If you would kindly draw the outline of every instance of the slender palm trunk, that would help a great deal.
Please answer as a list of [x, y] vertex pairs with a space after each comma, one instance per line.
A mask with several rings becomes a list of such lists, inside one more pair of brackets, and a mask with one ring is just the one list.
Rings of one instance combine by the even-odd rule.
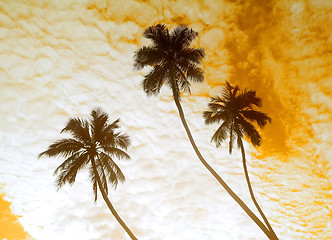
[[253, 192], [249, 177], [249, 176], [246, 163], [245, 152], [242, 140], [240, 139], [239, 138], [240, 143], [240, 147], [241, 149], [243, 166], [246, 179], [248, 187], [252, 200], [260, 214], [264, 220], [265, 223], [268, 228], [275, 238], [276, 239], [278, 239], [270, 224], [262, 210], [257, 202]]
[[248, 215], [261, 229], [266, 235], [269, 239], [274, 240], [278, 239], [274, 237], [266, 227], [259, 219], [246, 205], [232, 190], [226, 183], [214, 170], [206, 161], [201, 154], [199, 150], [196, 145], [189, 128], [186, 122], [184, 114], [178, 97], [174, 84], [172, 84], [172, 89], [175, 103], [178, 109], [181, 120], [186, 132], [192, 146], [195, 152], [199, 159], [202, 163], [207, 169], [215, 178], [230, 195], [242, 208]]
[[231, 154], [232, 153], [233, 141], [233, 127], [234, 121], [232, 121], [231, 126], [230, 133], [229, 148], [229, 153]]
[[107, 195], [102, 187], [101, 181], [99, 177], [94, 159], [92, 158], [91, 160], [93, 168], [99, 188], [103, 198], [111, 212], [120, 224], [130, 237], [131, 239], [136, 240], [138, 239], [135, 236], [127, 226], [118, 214], [110, 201], [107, 196]]

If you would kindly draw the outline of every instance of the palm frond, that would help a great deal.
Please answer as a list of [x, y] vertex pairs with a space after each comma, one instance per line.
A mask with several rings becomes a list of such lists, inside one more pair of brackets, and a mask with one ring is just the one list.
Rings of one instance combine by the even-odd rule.
[[112, 146], [117, 147], [119, 147], [125, 150], [127, 150], [131, 143], [131, 141], [129, 135], [128, 135], [124, 133], [115, 133], [114, 136], [114, 145]]
[[[121, 149], [127, 149], [130, 144], [130, 140], [128, 135], [114, 132], [119, 126], [119, 118], [109, 125], [108, 121], [109, 119], [108, 115], [99, 108], [91, 110], [91, 117], [89, 122], [78, 118], [70, 118], [62, 132], [70, 132], [75, 138], [67, 138], [59, 140], [49, 146], [47, 150], [39, 154], [39, 158], [43, 156], [47, 156], [52, 157], [59, 156], [67, 158], [53, 171], [56, 176], [55, 184], [59, 190], [66, 183], [72, 185], [75, 181], [77, 173], [91, 161], [96, 157], [96, 154], [100, 154], [96, 161], [96, 169], [93, 168], [94, 164], [89, 168], [92, 185], [95, 197], [95, 202], [97, 199], [98, 177], [101, 182], [100, 187], [105, 190], [106, 194], [108, 193], [108, 181], [116, 187], [119, 181], [124, 181], [125, 177], [120, 169], [113, 161], [111, 157], [112, 156], [122, 159], [122, 158], [129, 159], [129, 155]], [[100, 150], [104, 147], [105, 152], [109, 152], [110, 156]]]
[[114, 132], [111, 126], [109, 125], [107, 125], [102, 131], [99, 135], [101, 136], [96, 139], [100, 144], [102, 146], [110, 146], [114, 145]]
[[52, 157], [59, 156], [63, 157], [67, 157], [75, 153], [80, 150], [84, 147], [84, 144], [74, 139], [70, 138], [64, 138], [66, 139], [61, 139], [50, 145], [47, 150], [43, 152], [38, 155], [38, 158], [40, 158], [44, 156]]
[[143, 35], [147, 38], [153, 40], [153, 45], [148, 47], [142, 47], [134, 54], [134, 67], [138, 70], [147, 65], [152, 66], [152, 70], [143, 79], [142, 86], [147, 95], [158, 95], [163, 84], [165, 84], [171, 88], [173, 92], [173, 98], [181, 102], [181, 91], [190, 93], [190, 85], [188, 80], [199, 82], [203, 81], [203, 74], [202, 70], [199, 66], [201, 60], [205, 55], [204, 50], [202, 49], [189, 48], [192, 41], [197, 37], [198, 33], [195, 31], [185, 26], [178, 26], [170, 32], [165, 25], [159, 24], [147, 28]]
[[[65, 160], [60, 166], [58, 166], [54, 172], [54, 175], [56, 175], [62, 171], [62, 170], [66, 169], [70, 166], [74, 164], [80, 158], [86, 158], [87, 161], [86, 151], [79, 151], [77, 152], [76, 152]], [[83, 163], [81, 164], [86, 164], [87, 162]]]
[[85, 165], [88, 161], [88, 156], [87, 154], [83, 154], [80, 158], [77, 158], [74, 162], [70, 162], [64, 166], [61, 170], [62, 171], [58, 171], [58, 176], [55, 182], [56, 185], [58, 189], [59, 190], [64, 184], [69, 183], [71, 186], [75, 181], [77, 173], [81, 168], [85, 166]]
[[232, 95], [233, 100], [234, 99], [236, 98], [238, 93], [240, 89], [239, 88], [237, 84], [234, 88], [233, 86], [231, 97]]
[[119, 159], [130, 159], [130, 156], [124, 151], [118, 148], [114, 147], [103, 147], [103, 150], [108, 154], [112, 156], [114, 156]]
[[268, 122], [271, 123], [271, 118], [267, 116], [267, 114], [262, 112], [251, 109], [246, 109], [239, 112], [243, 115], [243, 117], [251, 121], [255, 121], [259, 126], [261, 128], [263, 128]]
[[227, 138], [229, 130], [229, 125], [230, 125], [229, 121], [224, 121], [214, 134], [211, 139], [211, 142], [215, 142], [216, 143], [216, 147], [219, 147], [222, 141], [223, 141]]
[[94, 170], [92, 164], [89, 171], [90, 173], [90, 178], [93, 185], [94, 199], [95, 203], [97, 201], [97, 197], [98, 193], [97, 195], [98, 186], [96, 176], [96, 174]]
[[70, 119], [67, 123], [64, 129], [62, 129], [61, 133], [66, 132], [68, 132], [72, 134], [72, 135], [75, 139], [84, 143], [88, 143], [90, 140], [89, 127], [89, 123], [85, 120], [83, 120], [79, 118], [70, 118]]
[[101, 161], [105, 169], [105, 171], [108, 177], [108, 181], [116, 188], [117, 185], [120, 180], [122, 182], [125, 181], [125, 177], [121, 170], [118, 166], [113, 160], [110, 156], [102, 152], [100, 153], [101, 157]]
[[243, 118], [242, 117], [238, 117], [236, 120], [239, 125], [239, 128], [241, 128], [241, 131], [245, 133], [245, 135], [249, 137], [250, 139], [250, 140], [254, 146], [260, 146], [261, 142], [261, 137], [257, 130], [255, 129], [254, 125], [247, 121]]
[[171, 41], [174, 48], [178, 50], [181, 50], [186, 48], [190, 46], [191, 42], [198, 36], [198, 32], [194, 31], [194, 30], [187, 27], [187, 26], [181, 25], [183, 26], [178, 26], [174, 28], [172, 32], [170, 34]]
[[101, 142], [105, 136], [105, 134], [103, 131], [107, 126], [108, 125], [107, 123], [109, 118], [108, 114], [107, 114], [100, 109], [101, 108], [97, 108], [93, 110], [92, 109], [91, 116], [92, 117], [90, 126], [92, 138], [94, 141], [95, 142]]
[[228, 82], [227, 80], [226, 82], [226, 86], [224, 86], [222, 90], [221, 95], [225, 102], [226, 101], [230, 101], [232, 98], [232, 90], [234, 89]]
[[112, 123], [111, 124], [107, 124], [105, 128], [102, 131], [102, 135], [104, 136], [101, 140], [103, 141], [100, 141], [101, 145], [113, 146], [113, 145], [117, 143], [115, 143], [115, 139], [117, 136], [117, 134], [115, 132], [116, 129], [120, 128], [119, 122], [120, 124], [120, 120], [119, 118]]
[[120, 124], [120, 119], [119, 118], [117, 119], [113, 122], [110, 124], [109, 123], [110, 130], [107, 131], [107, 132], [111, 130], [113, 131], [114, 130], [120, 127], [119, 122]]
[[200, 65], [202, 60], [205, 56], [205, 52], [204, 49], [200, 48], [187, 48], [183, 50], [179, 52], [178, 51], [177, 58], [182, 62], [187, 62], [191, 64], [196, 64]]
[[152, 40], [155, 46], [159, 48], [166, 48], [169, 44], [169, 31], [165, 25], [163, 24], [158, 24], [154, 26], [151, 26], [147, 29], [144, 31], [143, 36], [148, 39]]
[[101, 160], [102, 158], [101, 154], [95, 161], [95, 165], [96, 169], [94, 169], [92, 163], [89, 170], [90, 174], [90, 179], [93, 184], [94, 199], [95, 203], [97, 201], [98, 189], [98, 182], [97, 178], [99, 178], [100, 182], [101, 182], [101, 186], [99, 186], [100, 187], [104, 190], [106, 194], [108, 194], [107, 177], [107, 171], [105, 171], [105, 167], [103, 161]]
[[101, 122], [106, 123], [108, 118], [108, 115], [99, 107], [97, 107], [92, 110], [90, 116], [91, 114], [92, 120], [91, 118], [92, 123], [96, 122], [98, 120]]
[[203, 70], [199, 67], [197, 65], [192, 64], [188, 65], [186, 74], [188, 79], [194, 82], [202, 82], [204, 81]]
[[239, 96], [242, 100], [244, 104], [243, 108], [247, 106], [251, 108], [252, 105], [256, 105], [258, 107], [262, 107], [262, 102], [261, 98], [257, 97], [256, 96], [256, 91], [252, 90], [249, 90], [249, 91], [245, 89]]
[[[172, 69], [174, 70], [174, 74], [175, 82], [177, 87], [176, 88], [180, 90], [178, 91], [188, 92], [190, 95], [191, 93], [190, 88], [190, 84], [188, 80], [187, 81], [187, 77], [185, 74], [187, 70], [187, 68], [183, 65], [181, 63], [179, 64], [175, 62], [172, 65]], [[172, 88], [172, 82], [173, 81], [169, 82], [170, 87]]]
[[93, 118], [91, 126], [93, 138], [94, 138], [95, 142], [99, 142], [103, 147], [103, 145], [108, 146], [112, 146], [118, 144], [117, 140], [118, 141], [122, 141], [120, 140], [122, 139], [118, 140], [117, 139], [120, 135], [115, 133], [115, 129], [119, 128], [120, 126], [119, 125], [120, 119], [115, 120], [115, 121], [110, 124], [108, 123], [109, 119], [109, 118], [108, 114], [107, 114], [101, 110], [100, 111], [97, 115], [93, 113]]
[[134, 53], [134, 68], [137, 70], [139, 70], [145, 67], [146, 66], [151, 66], [153, 67], [162, 63], [165, 59], [165, 55], [163, 51], [157, 48], [153, 47], [148, 47], [144, 46]]
[[227, 111], [227, 107], [226, 106], [227, 102], [219, 97], [211, 97], [211, 99], [209, 103], [208, 104], [209, 109], [216, 112], [217, 111]]
[[168, 70], [165, 66], [161, 66], [157, 65], [145, 76], [143, 81], [142, 84], [143, 89], [146, 93], [148, 96], [153, 95], [157, 95], [160, 91], [161, 88], [163, 84], [167, 78]]
[[[209, 110], [202, 113], [206, 124], [216, 123], [214, 122], [224, 121], [220, 128], [215, 133], [212, 138], [217, 145], [227, 137], [226, 133], [228, 132], [230, 137], [229, 142], [229, 152], [232, 152], [233, 145], [236, 138], [239, 148], [241, 145], [243, 136], [247, 135], [254, 146], [259, 146], [261, 142], [261, 137], [260, 135], [251, 122], [256, 122], [261, 129], [269, 122], [271, 122], [271, 118], [266, 114], [252, 109], [252, 105], [261, 106], [261, 99], [256, 96], [256, 92], [252, 90], [245, 90], [241, 92], [238, 86], [233, 87], [227, 80], [226, 85], [223, 87], [221, 97], [212, 97], [208, 105]], [[222, 128], [223, 124], [226, 127]]]
[[190, 87], [191, 85], [190, 83], [185, 76], [180, 73], [179, 73], [177, 77], [175, 78], [177, 79], [176, 82], [178, 87], [180, 91], [189, 93], [190, 95], [191, 93]]
[[105, 168], [103, 160], [103, 156], [99, 157], [98, 156], [96, 162], [97, 172], [102, 184], [102, 186], [101, 186], [104, 190], [107, 196], [108, 194], [107, 177], [106, 178]]
[[219, 111], [208, 110], [203, 112], [203, 117], [205, 120], [205, 124], [209, 125], [214, 123], [218, 123], [222, 121], [227, 121], [228, 116], [226, 111], [221, 110]]
[[234, 143], [235, 136], [234, 135], [235, 131], [234, 130], [234, 126], [233, 122], [234, 122], [233, 120], [230, 124], [229, 131], [229, 152], [231, 155]]

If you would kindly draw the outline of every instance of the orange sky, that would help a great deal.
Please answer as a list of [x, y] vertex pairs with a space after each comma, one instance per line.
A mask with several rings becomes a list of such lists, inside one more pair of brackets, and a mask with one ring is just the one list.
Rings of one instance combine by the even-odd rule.
[[[315, 235], [324, 232], [332, 218], [331, 208], [332, 172], [331, 160], [332, 132], [332, 113], [331, 30], [331, 2], [327, 0], [271, 1], [257, 1], [253, 0], [243, 1], [132, 1], [97, 1], [89, 2], [85, 8], [95, 11], [97, 17], [110, 20], [123, 27], [118, 31], [110, 31], [105, 36], [110, 44], [116, 48], [127, 47], [132, 49], [142, 45], [142, 32], [146, 27], [161, 22], [167, 24], [170, 28], [178, 24], [187, 24], [200, 33], [196, 45], [206, 49], [206, 58], [204, 62], [206, 84], [192, 91], [193, 95], [209, 96], [215, 88], [222, 86], [226, 80], [243, 88], [255, 89], [263, 101], [263, 109], [272, 119], [272, 123], [262, 130], [263, 144], [254, 154], [259, 160], [252, 163], [270, 170], [259, 177], [267, 187], [278, 186], [279, 195], [284, 196], [289, 195], [289, 188], [274, 175], [277, 170], [284, 174], [283, 181], [293, 185], [293, 198], [282, 198], [279, 202], [283, 207], [296, 206], [297, 217], [293, 221], [302, 221], [306, 230]], [[9, 213], [9, 203], [1, 199], [2, 224], [0, 230], [0, 238], [9, 228], [7, 239], [20, 239], [25, 233], [17, 223], [17, 219]], [[318, 212], [323, 208], [328, 214], [323, 214], [318, 221], [314, 214], [302, 215], [302, 211]], [[305, 182], [299, 183], [295, 175], [307, 174], [308, 178]], [[266, 194], [272, 198], [275, 189], [266, 188]], [[312, 227], [306, 226], [311, 221]], [[278, 221], [282, 222], [282, 215]]]
[[13, 215], [10, 208], [10, 202], [9, 202], [3, 199], [4, 195], [2, 193], [0, 196], [0, 214], [1, 212], [0, 219], [0, 238], [2, 239], [13, 240], [17, 240], [28, 239], [30, 238], [29, 234], [25, 232], [23, 227], [20, 224], [18, 220], [18, 216]]
[[[121, 41], [134, 44], [139, 46], [142, 41], [142, 29], [161, 22], [167, 24], [170, 28], [178, 24], [186, 24], [198, 31], [200, 35], [196, 44], [204, 48], [206, 52], [205, 67], [205, 81], [210, 87], [222, 86], [226, 80], [243, 88], [254, 89], [263, 100], [263, 111], [267, 112], [273, 119], [273, 123], [264, 130], [264, 143], [261, 149], [268, 157], [272, 154], [287, 156], [291, 154], [299, 153], [298, 147], [303, 148], [312, 146], [312, 139], [315, 143], [320, 144], [319, 133], [314, 132], [314, 124], [318, 121], [313, 114], [324, 116], [323, 122], [331, 120], [331, 108], [320, 106], [329, 104], [332, 96], [331, 70], [329, 66], [331, 62], [331, 39], [330, 35], [331, 27], [327, 24], [330, 19], [328, 13], [331, 7], [329, 1], [259, 1], [251, 0], [249, 1], [129, 1], [125, 5], [117, 1], [96, 1], [88, 6], [91, 10], [97, 8], [101, 16], [118, 24], [126, 24], [130, 34], [123, 32], [109, 32], [108, 36], [111, 44], [115, 44]], [[314, 91], [322, 96], [317, 99], [312, 96]], [[204, 88], [200, 93], [209, 96], [209, 92]]]

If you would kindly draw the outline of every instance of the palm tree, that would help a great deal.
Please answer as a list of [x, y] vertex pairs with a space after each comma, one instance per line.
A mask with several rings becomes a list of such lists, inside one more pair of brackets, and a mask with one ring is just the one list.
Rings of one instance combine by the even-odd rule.
[[238, 86], [233, 87], [227, 81], [225, 86], [222, 91], [222, 97], [212, 97], [210, 102], [208, 105], [210, 110], [202, 112], [206, 124], [218, 123], [223, 122], [212, 137], [211, 141], [215, 142], [217, 147], [220, 146], [221, 142], [225, 140], [229, 137], [229, 152], [231, 155], [235, 140], [239, 148], [241, 149], [244, 172], [251, 197], [257, 209], [263, 218], [266, 225], [275, 238], [277, 237], [265, 215], [257, 202], [253, 192], [249, 177], [246, 163], [245, 152], [242, 140], [244, 136], [248, 137], [254, 146], [260, 146], [262, 140], [260, 135], [253, 124], [255, 122], [261, 128], [265, 126], [268, 122], [271, 122], [271, 118], [267, 116], [267, 114], [261, 112], [253, 109], [254, 105], [258, 107], [262, 107], [261, 98], [256, 97], [256, 92], [252, 90], [248, 91], [247, 90], [241, 91]]
[[203, 73], [201, 66], [201, 62], [205, 55], [204, 49], [198, 48], [191, 48], [190, 45], [194, 39], [198, 36], [197, 32], [185, 26], [177, 26], [173, 31], [169, 32], [168, 28], [164, 24], [159, 24], [147, 28], [142, 36], [153, 41], [151, 46], [143, 46], [135, 52], [134, 59], [134, 66], [137, 71], [147, 66], [152, 67], [151, 71], [145, 76], [141, 86], [148, 96], [153, 95], [157, 95], [164, 84], [168, 85], [172, 91], [174, 100], [180, 116], [183, 125], [193, 148], [200, 161], [232, 197], [264, 232], [271, 239], [269, 230], [266, 227], [259, 219], [230, 188], [224, 181], [206, 161], [201, 154], [196, 145], [186, 121], [182, 107], [180, 103], [181, 97], [180, 91], [182, 91], [190, 93], [190, 80], [194, 82], [201, 82], [204, 80]]
[[90, 121], [85, 120], [78, 118], [70, 118], [65, 127], [61, 132], [67, 132], [71, 134], [73, 138], [63, 138], [50, 145], [47, 150], [39, 154], [39, 158], [43, 156], [54, 157], [62, 157], [66, 160], [55, 170], [54, 175], [57, 175], [56, 184], [59, 190], [64, 184], [69, 183], [71, 186], [75, 181], [76, 176], [78, 171], [84, 168], [88, 168], [90, 173], [90, 178], [93, 185], [94, 197], [95, 203], [97, 200], [97, 185], [103, 197], [111, 212], [120, 224], [132, 239], [137, 239], [118, 214], [114, 208], [108, 197], [108, 182], [116, 188], [119, 181], [123, 182], [125, 177], [121, 170], [113, 159], [115, 157], [121, 159], [128, 159], [131, 157], [125, 152], [130, 144], [129, 136], [116, 131], [119, 127], [119, 119], [110, 124], [108, 115], [98, 108], [91, 111], [91, 117]]

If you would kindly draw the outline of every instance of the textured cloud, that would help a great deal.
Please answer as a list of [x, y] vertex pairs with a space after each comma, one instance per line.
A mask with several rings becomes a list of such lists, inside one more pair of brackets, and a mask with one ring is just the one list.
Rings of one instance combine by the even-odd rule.
[[[84, 185], [84, 174], [72, 188], [67, 187], [55, 194], [51, 174], [57, 163], [50, 160], [36, 162], [36, 156], [57, 134], [69, 116], [86, 114], [97, 104], [124, 120], [123, 125], [133, 138], [131, 153], [134, 161], [122, 165], [128, 177], [127, 183], [119, 188], [113, 197], [115, 204], [140, 237], [151, 239], [174, 239], [175, 234], [178, 239], [219, 239], [221, 234], [227, 239], [239, 239], [244, 236], [261, 239], [260, 233], [250, 232], [253, 226], [243, 220], [243, 216], [218, 189], [199, 165], [188, 161], [195, 158], [181, 129], [169, 92], [164, 88], [159, 98], [146, 99], [139, 86], [142, 73], [134, 73], [132, 66], [132, 55], [136, 48], [147, 43], [142, 37], [144, 29], [157, 23], [165, 23], [170, 28], [185, 23], [200, 33], [194, 45], [205, 48], [206, 56], [204, 62], [205, 84], [193, 85], [192, 96], [187, 95], [182, 99], [189, 122], [199, 145], [212, 163], [241, 194], [247, 190], [239, 182], [243, 173], [238, 155], [221, 155], [222, 149], [215, 150], [208, 140], [214, 128], [204, 127], [201, 115], [211, 94], [215, 94], [227, 80], [244, 88], [254, 89], [263, 100], [263, 111], [268, 113], [274, 122], [262, 130], [263, 144], [258, 150], [251, 149], [255, 157], [248, 158], [258, 197], [281, 239], [327, 239], [331, 232], [331, 168], [332, 122], [331, 37], [331, 3], [327, 1], [153, 1], [109, 1], [97, 0], [84, 2], [50, 1], [14, 1], [1, 4], [0, 80], [2, 84], [0, 112], [6, 114], [1, 121], [0, 129], [6, 139], [0, 147], [3, 154], [0, 159], [6, 172], [0, 171], [6, 194], [13, 197], [13, 210], [22, 216], [22, 225], [39, 240], [51, 233], [54, 238], [69, 239], [77, 237], [84, 239], [122, 239], [126, 237], [116, 222], [111, 219], [102, 201], [93, 206], [90, 185]], [[224, 222], [216, 213], [220, 211], [229, 219]], [[244, 233], [229, 230], [238, 227], [239, 222]], [[44, 202], [52, 202], [53, 209]], [[235, 212], [227, 213], [231, 207]]]
[[[327, 189], [331, 189], [332, 164], [328, 157], [331, 153], [332, 121], [332, 83], [330, 66], [331, 60], [331, 23], [331, 19], [328, 14], [332, 7], [329, 1], [253, 1], [163, 1], [158, 5], [153, 1], [141, 3], [129, 0], [125, 11], [121, 11], [122, 15], [119, 19], [115, 13], [121, 10], [113, 7], [114, 0], [106, 3], [102, 0], [96, 5], [102, 16], [112, 20], [116, 19], [119, 23], [133, 22], [144, 29], [150, 25], [162, 22], [170, 26], [181, 24], [187, 24], [199, 32], [198, 46], [204, 47], [207, 55], [204, 64], [207, 87], [201, 87], [193, 93], [204, 97], [212, 93], [227, 80], [244, 88], [254, 89], [263, 100], [263, 111], [269, 114], [274, 121], [262, 131], [263, 143], [255, 156], [260, 160], [253, 163], [258, 167], [273, 169], [260, 176], [261, 180], [278, 186], [279, 203], [287, 210], [289, 205], [297, 209], [286, 212], [304, 227], [303, 232], [315, 234], [324, 232], [330, 227], [332, 198]], [[280, 214], [278, 221], [280, 225], [286, 218]], [[316, 216], [319, 212], [325, 212], [319, 221]], [[275, 189], [268, 191], [272, 196]], [[299, 178], [303, 173], [307, 178]], [[309, 227], [309, 222], [315, 223]], [[279, 175], [275, 172], [286, 173]], [[308, 212], [304, 216], [301, 212]], [[289, 194], [295, 195], [289, 198]]]

